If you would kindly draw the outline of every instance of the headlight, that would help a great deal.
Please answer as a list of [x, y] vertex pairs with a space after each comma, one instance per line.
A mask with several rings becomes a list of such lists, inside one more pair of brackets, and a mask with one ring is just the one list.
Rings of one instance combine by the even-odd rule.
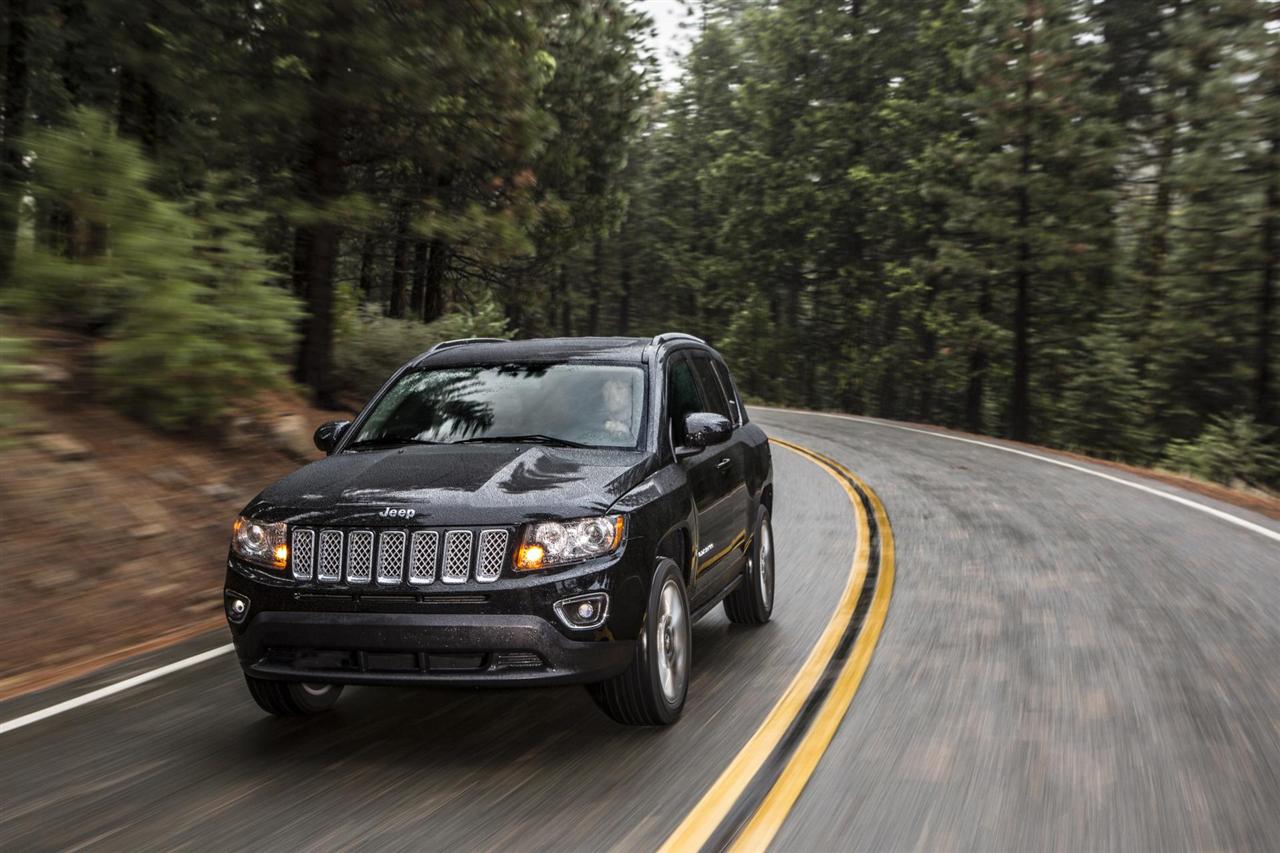
[[538, 522], [526, 526], [521, 544], [517, 552], [515, 568], [519, 571], [531, 571], [585, 560], [610, 554], [622, 544], [625, 527], [625, 515], [611, 515], [560, 522]]
[[286, 523], [263, 523], [241, 516], [236, 521], [233, 528], [232, 551], [241, 558], [249, 562], [272, 568], [282, 569], [286, 567], [288, 558]]

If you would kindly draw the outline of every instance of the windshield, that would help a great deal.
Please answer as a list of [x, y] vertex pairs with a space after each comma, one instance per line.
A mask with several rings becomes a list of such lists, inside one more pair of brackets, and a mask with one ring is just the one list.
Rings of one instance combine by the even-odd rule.
[[406, 374], [384, 395], [348, 448], [399, 443], [449, 443], [515, 440], [573, 446], [634, 448], [638, 445], [644, 410], [645, 374], [639, 367], [626, 364], [514, 364], [426, 369]]

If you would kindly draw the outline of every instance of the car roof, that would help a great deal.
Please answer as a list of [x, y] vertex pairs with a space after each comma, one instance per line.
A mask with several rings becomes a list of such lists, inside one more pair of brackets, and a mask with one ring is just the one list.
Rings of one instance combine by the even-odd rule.
[[665, 341], [666, 335], [657, 338], [643, 337], [565, 337], [512, 340], [477, 338], [445, 342], [418, 356], [414, 362], [415, 366], [429, 362], [433, 366], [454, 366], [481, 363], [495, 363], [545, 360], [564, 361], [607, 361], [644, 363], [652, 346], [667, 343], [702, 343], [693, 338], [681, 335]]

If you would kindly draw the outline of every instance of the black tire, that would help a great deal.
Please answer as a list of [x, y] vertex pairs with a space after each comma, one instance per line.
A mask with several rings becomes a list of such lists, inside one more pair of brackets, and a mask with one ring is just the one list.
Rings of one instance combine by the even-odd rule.
[[[655, 570], [640, 641], [637, 645], [634, 660], [625, 672], [607, 681], [589, 686], [589, 690], [598, 706], [617, 723], [638, 726], [663, 726], [673, 724], [680, 716], [686, 699], [691, 665], [691, 622], [685, 585], [676, 563], [668, 558], [660, 558]], [[678, 613], [673, 617], [670, 608], [678, 602]]]
[[767, 623], [771, 617], [774, 600], [775, 574], [773, 541], [770, 515], [767, 507], [761, 506], [758, 511], [755, 532], [743, 581], [724, 601], [725, 612], [730, 621], [738, 624], [759, 625]]
[[250, 694], [263, 710], [277, 716], [299, 716], [316, 714], [329, 710], [337, 701], [343, 689], [343, 685], [321, 684], [309, 684], [267, 680], [245, 675]]

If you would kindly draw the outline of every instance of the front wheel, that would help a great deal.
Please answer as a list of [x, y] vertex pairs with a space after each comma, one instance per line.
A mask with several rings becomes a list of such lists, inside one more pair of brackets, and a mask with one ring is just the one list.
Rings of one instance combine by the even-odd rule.
[[615, 721], [627, 725], [651, 726], [672, 724], [680, 717], [687, 695], [691, 658], [691, 624], [684, 581], [674, 561], [662, 557], [658, 562], [650, 592], [645, 621], [632, 664], [622, 674], [599, 684], [591, 685], [589, 689], [598, 706]]
[[276, 716], [298, 716], [316, 714], [330, 709], [337, 701], [343, 689], [343, 685], [301, 683], [267, 680], [245, 675], [250, 694], [262, 709]]
[[763, 506], [758, 510], [755, 537], [749, 553], [743, 581], [724, 601], [725, 611], [731, 622], [742, 624], [764, 624], [770, 620], [773, 607], [775, 578], [774, 553], [770, 515], [768, 509]]

